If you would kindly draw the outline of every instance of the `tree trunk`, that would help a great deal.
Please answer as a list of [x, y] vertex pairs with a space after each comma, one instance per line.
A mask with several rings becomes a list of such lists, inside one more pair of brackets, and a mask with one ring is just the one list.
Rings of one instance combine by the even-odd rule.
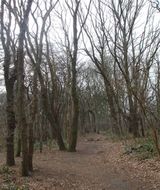
[[74, 80], [72, 90], [73, 106], [73, 116], [72, 120], [70, 133], [69, 138], [70, 138], [69, 141], [69, 146], [68, 151], [73, 152], [77, 151], [76, 150], [77, 141], [78, 133], [78, 126], [79, 110], [79, 103], [77, 94], [76, 89], [76, 83]]
[[33, 170], [33, 159], [34, 145], [33, 129], [33, 124], [31, 123], [30, 122], [29, 129], [29, 140], [28, 155], [28, 167], [30, 172], [34, 171]]
[[129, 129], [131, 130], [129, 130], [132, 135], [133, 133], [133, 135], [135, 138], [140, 137], [139, 131], [139, 127], [138, 120], [136, 113], [130, 113], [130, 122]]
[[24, 51], [24, 45], [25, 33], [27, 29], [27, 25], [28, 19], [32, 4], [33, 0], [28, 0], [26, 9], [24, 9], [24, 13], [23, 14], [24, 16], [21, 21], [19, 25], [20, 32], [19, 35], [17, 53], [17, 77], [18, 95], [18, 119], [21, 131], [22, 150], [22, 176], [27, 176], [29, 175], [28, 156], [28, 137], [27, 132], [28, 134], [27, 126], [28, 128], [27, 124], [25, 111], [25, 95], [24, 76], [24, 72], [25, 74], [24, 67], [24, 56], [25, 58]]
[[7, 157], [6, 162], [7, 166], [11, 166], [15, 165], [14, 152], [14, 129], [12, 128], [8, 128], [7, 137]]
[[71, 87], [72, 102], [73, 110], [73, 114], [71, 124], [70, 137], [69, 142], [69, 146], [68, 151], [72, 152], [76, 151], [77, 140], [78, 132], [78, 127], [79, 109], [79, 100], [77, 92], [77, 69], [76, 71], [77, 62], [78, 44], [77, 27], [77, 20], [79, 5], [80, 1], [76, 1], [76, 7], [74, 11], [73, 18], [73, 41], [74, 47], [73, 54], [71, 57], [71, 61], [72, 69], [71, 74], [72, 72]]
[[19, 130], [18, 133], [17, 146], [16, 157], [20, 157], [21, 153], [21, 135]]
[[[22, 176], [28, 176], [28, 146], [27, 129], [27, 125], [25, 113], [25, 97], [24, 80], [24, 75], [23, 77], [24, 69], [24, 64], [23, 66], [24, 61], [23, 46], [20, 45], [17, 54], [18, 52], [18, 76], [17, 80], [18, 86], [18, 103], [19, 101], [18, 108], [18, 114], [19, 126], [21, 130], [21, 143], [22, 149]], [[19, 44], [21, 44], [21, 40], [19, 40]]]
[[66, 149], [62, 136], [60, 132], [58, 132], [57, 137], [57, 143], [60, 151], [65, 151]]
[[130, 85], [128, 81], [127, 86], [129, 105], [129, 131], [135, 138], [140, 137], [139, 130], [139, 125], [138, 118], [139, 120], [137, 111], [138, 110], [137, 106], [137, 102], [136, 98], [135, 98], [130, 90]]
[[16, 126], [15, 121], [14, 102], [14, 84], [16, 80], [15, 68], [10, 69], [11, 64], [15, 64], [16, 63], [11, 61], [14, 60], [15, 62], [15, 57], [10, 57], [13, 56], [14, 56], [14, 50], [12, 53], [11, 42], [11, 24], [6, 25], [5, 23], [6, 21], [4, 17], [5, 17], [5, 1], [1, 1], [1, 21], [0, 19], [1, 29], [0, 34], [2, 46], [3, 46], [4, 54], [4, 77], [6, 89], [6, 94], [7, 98], [6, 103], [7, 127], [6, 147], [7, 151], [6, 160], [6, 164], [9, 166], [15, 165], [14, 154], [14, 130]]
[[33, 133], [34, 129], [33, 131], [35, 124], [37, 110], [37, 106], [38, 102], [36, 101], [38, 101], [37, 96], [38, 91], [37, 86], [37, 74], [36, 70], [34, 70], [33, 85], [33, 95], [31, 107], [30, 111], [31, 113], [31, 117], [30, 115], [31, 121], [29, 122], [31, 122], [29, 126], [29, 148], [28, 152], [29, 170], [30, 171], [32, 172], [33, 170], [33, 160], [34, 144], [34, 135]]
[[41, 94], [42, 104], [44, 111], [45, 114], [47, 119], [49, 122], [51, 126], [52, 132], [52, 134], [56, 139], [59, 149], [60, 150], [64, 151], [65, 150], [66, 150], [65, 144], [62, 137], [62, 132], [58, 122], [55, 117], [50, 111], [50, 110], [47, 99], [46, 96], [47, 98], [47, 91], [43, 84], [43, 82], [41, 82]]
[[118, 120], [116, 110], [116, 106], [115, 108], [116, 104], [114, 98], [114, 94], [112, 93], [114, 93], [110, 86], [110, 83], [109, 85], [107, 81], [104, 77], [105, 88], [108, 101], [108, 103], [110, 111], [111, 118], [112, 124], [112, 129], [113, 133], [119, 136], [120, 134], [120, 130], [118, 124]]
[[9, 81], [6, 88], [7, 92], [7, 106], [6, 110], [7, 116], [7, 139], [6, 137], [7, 143], [7, 154], [6, 163], [8, 166], [12, 166], [15, 165], [14, 152], [14, 133], [16, 125], [15, 126], [15, 121], [14, 104], [14, 82]]
[[141, 130], [142, 137], [145, 137], [145, 132], [143, 119], [143, 115], [141, 114], [140, 118], [140, 122]]

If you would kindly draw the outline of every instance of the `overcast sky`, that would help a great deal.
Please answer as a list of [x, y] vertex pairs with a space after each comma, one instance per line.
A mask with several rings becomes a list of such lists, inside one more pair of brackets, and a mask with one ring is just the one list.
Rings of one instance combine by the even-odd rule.
[[[60, 0], [60, 4], [57, 4], [55, 8], [52, 12], [51, 15], [51, 22], [52, 22], [49, 33], [49, 37], [50, 41], [54, 44], [57, 49], [59, 44], [61, 44], [65, 45], [65, 40], [64, 36], [63, 25], [62, 20], [64, 22], [66, 31], [68, 31], [69, 36], [71, 44], [72, 44], [72, 18], [71, 14], [63, 0]], [[146, 4], [141, 12], [136, 24], [137, 28], [135, 30], [135, 35], [140, 35], [143, 30], [144, 24], [146, 19], [148, 8], [149, 2], [148, 0], [148, 4]], [[41, 12], [43, 16], [44, 15], [46, 10], [45, 11], [44, 1], [42, 0], [38, 2], [42, 11], [43, 12], [37, 11], [36, 15], [36, 19], [40, 29], [41, 25]], [[154, 16], [150, 24], [152, 24], [155, 26], [159, 25], [160, 19], [160, 14], [158, 11], [154, 11]], [[106, 7], [104, 12], [108, 25], [112, 25], [113, 17], [112, 19], [111, 13], [107, 7]], [[29, 27], [31, 32], [34, 33], [36, 29], [36, 26], [32, 18], [30, 18], [29, 23]], [[86, 11], [85, 6], [86, 8], [90, 0], [81, 0], [84, 14], [86, 13]], [[91, 10], [91, 15], [92, 13], [94, 19], [98, 19], [96, 12], [96, 11], [93, 4]], [[90, 25], [90, 15], [88, 18], [87, 24], [89, 27], [89, 29], [92, 33], [92, 28]], [[49, 6], [50, 0], [45, 1], [48, 2], [47, 8], [48, 10]], [[0, 72], [0, 81], [2, 77], [3, 76], [2, 72]], [[18, 26], [16, 30], [15, 30], [17, 34], [15, 35], [18, 35]], [[83, 45], [84, 44], [80, 42], [80, 49]], [[66, 1], [71, 5], [71, 1], [70, 0]], [[86, 37], [86, 42], [89, 47], [89, 44]], [[35, 9], [35, 5], [34, 3], [32, 9]], [[63, 19], [61, 20], [59, 17], [61, 14], [62, 18]], [[98, 2], [98, 0], [94, 0], [93, 2]], [[54, 5], [55, 1], [51, 1]], [[1, 55], [0, 54], [1, 58], [3, 57], [2, 53]], [[107, 2], [110, 0], [107, 0], [103, 2]], [[2, 66], [2, 61], [1, 63], [1, 68]], [[13, 23], [13, 27], [14, 29], [14, 25]], [[49, 24], [49, 19], [48, 22]], [[93, 34], [94, 36], [94, 31]], [[58, 45], [55, 44], [57, 43]]]

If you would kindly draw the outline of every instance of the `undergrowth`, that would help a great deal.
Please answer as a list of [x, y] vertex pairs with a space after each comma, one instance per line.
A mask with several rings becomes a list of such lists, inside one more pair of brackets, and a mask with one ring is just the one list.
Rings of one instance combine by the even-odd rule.
[[126, 144], [124, 148], [125, 150], [124, 154], [131, 154], [136, 156], [139, 160], [143, 160], [152, 158], [156, 156], [157, 154], [157, 152], [154, 141], [152, 141], [154, 140], [150, 137], [146, 138], [141, 138], [134, 140], [128, 144]]
[[114, 134], [109, 128], [105, 133], [106, 139], [107, 140], [111, 140], [113, 142], [117, 142], [129, 139], [133, 138], [131, 137], [133, 136], [127, 133], [119, 135]]
[[126, 133], [120, 136], [113, 134], [111, 130], [107, 130], [106, 134], [106, 140], [111, 140], [113, 142], [122, 142], [124, 146], [124, 154], [132, 155], [139, 159], [139, 160], [143, 160], [152, 158], [156, 156], [158, 156], [157, 150], [155, 144], [155, 143], [151, 134], [151, 131], [148, 131], [147, 136], [146, 138], [136, 138], [136, 139], [130, 134]]
[[9, 166], [4, 165], [0, 167], [0, 176], [3, 180], [3, 181], [0, 187], [0, 190], [29, 190], [29, 186], [26, 184], [21, 185], [17, 185], [15, 181], [13, 179], [14, 173], [15, 172], [8, 167]]

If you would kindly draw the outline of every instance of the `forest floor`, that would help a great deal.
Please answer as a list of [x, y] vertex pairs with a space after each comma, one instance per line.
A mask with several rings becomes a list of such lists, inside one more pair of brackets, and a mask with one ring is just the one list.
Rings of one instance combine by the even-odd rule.
[[[19, 169], [21, 160], [20, 158], [16, 159], [16, 166], [12, 167], [12, 171], [10, 174], [8, 171], [7, 180], [5, 174], [1, 173], [0, 176], [0, 190], [7, 189], [7, 183], [13, 184], [24, 185], [24, 190], [28, 189], [31, 190], [144, 190], [160, 189], [160, 161], [155, 159], [145, 160], [147, 161], [140, 161], [130, 156], [123, 154], [124, 150], [122, 142], [114, 142], [106, 139], [106, 137], [102, 135], [95, 135], [92, 134], [85, 137], [81, 138], [78, 142], [77, 152], [73, 153], [65, 152], [61, 152], [55, 149], [50, 150], [46, 149], [42, 153], [38, 153], [38, 152], [34, 154], [34, 172], [32, 177], [24, 178], [20, 177]], [[0, 154], [1, 165], [4, 164], [4, 155]]]

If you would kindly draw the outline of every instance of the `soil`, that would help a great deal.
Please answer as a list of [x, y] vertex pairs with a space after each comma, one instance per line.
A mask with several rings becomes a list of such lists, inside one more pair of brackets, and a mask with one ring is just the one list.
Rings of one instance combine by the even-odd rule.
[[[122, 142], [113, 142], [106, 140], [106, 136], [92, 134], [82, 138], [78, 141], [77, 152], [72, 153], [66, 152], [60, 152], [55, 148], [51, 150], [47, 149], [47, 148], [41, 153], [36, 152], [34, 156], [34, 171], [31, 177], [24, 178], [20, 177], [19, 169], [21, 160], [20, 158], [16, 159], [16, 166], [12, 167], [13, 172], [12, 177], [13, 182], [20, 185], [24, 184], [28, 184], [30, 190], [143, 190], [143, 189], [147, 190], [160, 189], [160, 165], [158, 160], [153, 160], [146, 162], [141, 162], [123, 154], [123, 146]], [[2, 187], [4, 182], [2, 173], [0, 176], [0, 187]], [[1, 158], [5, 156], [0, 155], [2, 164], [5, 162]]]

